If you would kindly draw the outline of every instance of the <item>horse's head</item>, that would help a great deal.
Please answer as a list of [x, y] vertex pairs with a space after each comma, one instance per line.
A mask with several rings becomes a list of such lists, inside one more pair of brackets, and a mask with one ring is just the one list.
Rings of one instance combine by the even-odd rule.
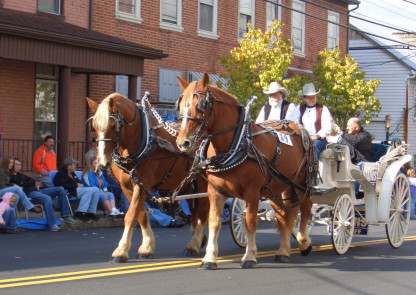
[[180, 150], [184, 152], [190, 152], [194, 150], [198, 147], [197, 143], [201, 137], [202, 134], [208, 126], [212, 111], [212, 99], [208, 88], [209, 82], [209, 76], [205, 72], [201, 80], [197, 82], [193, 82], [189, 83], [179, 77], [177, 77], [182, 90], [182, 94], [176, 103], [180, 115], [181, 123], [181, 127], [176, 141]]
[[98, 142], [97, 153], [98, 151], [97, 160], [99, 165], [103, 167], [108, 167], [111, 162], [112, 153], [119, 143], [120, 140], [123, 121], [131, 121], [136, 117], [130, 118], [127, 116], [134, 116], [135, 104], [120, 94], [114, 93], [105, 98], [100, 104], [98, 104], [88, 98], [86, 98], [91, 109], [96, 113], [92, 118], [90, 118], [92, 127], [96, 133], [96, 141]]

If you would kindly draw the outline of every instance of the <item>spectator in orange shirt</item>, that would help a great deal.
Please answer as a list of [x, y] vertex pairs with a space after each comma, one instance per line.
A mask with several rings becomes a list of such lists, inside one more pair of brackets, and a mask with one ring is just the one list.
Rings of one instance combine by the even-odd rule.
[[54, 147], [54, 138], [49, 135], [45, 137], [43, 145], [34, 152], [32, 163], [33, 167], [36, 172], [36, 180], [42, 182], [47, 188], [53, 187], [53, 183], [49, 177], [49, 172], [57, 170], [56, 155], [53, 149]]

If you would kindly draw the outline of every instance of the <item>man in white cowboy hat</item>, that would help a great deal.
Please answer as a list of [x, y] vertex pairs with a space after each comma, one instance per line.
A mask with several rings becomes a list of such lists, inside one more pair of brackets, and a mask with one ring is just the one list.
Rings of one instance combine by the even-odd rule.
[[289, 95], [289, 94], [286, 88], [282, 87], [279, 83], [275, 82], [271, 82], [271, 83], [268, 89], [263, 90], [264, 94], [268, 94], [268, 100], [262, 108], [255, 122], [257, 124], [262, 122], [266, 120], [281, 120], [286, 119], [289, 114], [296, 108], [295, 104], [289, 102], [283, 99]]
[[313, 83], [309, 83], [304, 85], [302, 92], [299, 92], [299, 96], [302, 97], [305, 103], [298, 106], [295, 109], [292, 113], [289, 119], [298, 123], [302, 124], [309, 133], [315, 144], [316, 148], [316, 159], [319, 160], [320, 154], [326, 147], [327, 143], [326, 138], [332, 131], [332, 118], [328, 107], [317, 104], [317, 95], [320, 91], [316, 91], [315, 87]]

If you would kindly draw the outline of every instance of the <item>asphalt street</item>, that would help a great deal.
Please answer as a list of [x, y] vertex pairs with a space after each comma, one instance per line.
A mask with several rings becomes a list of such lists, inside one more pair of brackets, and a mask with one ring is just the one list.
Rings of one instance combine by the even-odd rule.
[[[407, 239], [399, 249], [393, 249], [387, 242], [384, 227], [372, 227], [370, 236], [365, 238], [354, 238], [352, 246], [345, 255], [337, 255], [332, 249], [331, 240], [323, 226], [316, 226], [312, 232], [314, 250], [308, 257], [302, 257], [295, 248], [289, 264], [276, 264], [273, 260], [279, 241], [279, 237], [271, 222], [260, 222], [257, 237], [257, 243], [259, 255], [257, 269], [243, 270], [239, 268], [239, 262], [245, 250], [234, 245], [227, 223], [222, 226], [219, 242], [219, 253], [218, 270], [212, 271], [197, 270], [203, 255], [199, 257], [182, 257], [184, 246], [190, 238], [189, 225], [182, 228], [154, 228], [156, 240], [156, 250], [154, 259], [146, 260], [139, 260], [135, 258], [141, 236], [140, 229], [135, 229], [129, 263], [115, 264], [109, 262], [112, 252], [117, 245], [122, 233], [122, 228], [107, 228], [67, 231], [55, 233], [44, 231], [29, 231], [11, 235], [0, 235], [0, 294], [149, 294], [250, 294], [255, 293], [272, 294], [289, 292], [291, 294], [324, 294], [328, 293], [351, 294], [409, 294], [414, 292], [414, 275], [416, 268], [416, 221], [411, 221]], [[292, 246], [296, 248], [296, 243], [293, 239]]]

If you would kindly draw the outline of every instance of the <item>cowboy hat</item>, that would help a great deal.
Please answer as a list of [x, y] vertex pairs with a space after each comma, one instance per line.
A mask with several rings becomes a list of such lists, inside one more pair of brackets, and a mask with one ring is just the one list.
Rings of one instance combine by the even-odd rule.
[[317, 92], [313, 83], [308, 83], [303, 86], [303, 91], [299, 92], [299, 96], [301, 97], [306, 96], [312, 96], [317, 94], [321, 91], [319, 89]]
[[275, 82], [271, 82], [269, 88], [264, 90], [263, 91], [264, 94], [271, 94], [279, 92], [282, 92], [283, 96], [286, 97], [289, 95], [289, 94], [286, 88], [282, 87], [279, 83]]

